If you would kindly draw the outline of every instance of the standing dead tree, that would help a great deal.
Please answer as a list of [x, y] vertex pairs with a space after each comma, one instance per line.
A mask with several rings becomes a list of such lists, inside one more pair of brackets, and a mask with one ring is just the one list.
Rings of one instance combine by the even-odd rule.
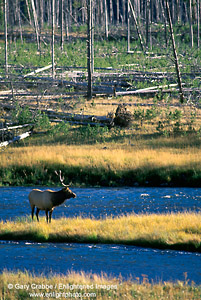
[[108, 13], [107, 6], [107, 2], [108, 1], [104, 0], [105, 15], [105, 35], [106, 41], [108, 38]]
[[130, 9], [129, 0], [128, 0], [127, 5], [127, 51], [129, 54], [130, 50]]
[[139, 29], [136, 15], [133, 7], [130, 0], [128, 0], [133, 16], [136, 27], [137, 33], [140, 43], [142, 50], [143, 52], [144, 50], [144, 46], [141, 34], [140, 35], [140, 31]]
[[149, 44], [151, 49], [151, 23], [150, 25], [151, 21], [151, 2], [150, 0], [146, 0], [146, 45], [148, 49], [149, 46]]
[[40, 44], [39, 35], [39, 31], [38, 20], [36, 12], [34, 0], [31, 0], [32, 9], [33, 13], [34, 20], [35, 32], [36, 32], [37, 46], [38, 50], [40, 50]]
[[55, 70], [54, 55], [54, 35], [55, 19], [55, 0], [52, 0], [52, 77], [54, 80], [55, 76]]
[[93, 46], [92, 29], [92, 17], [93, 19], [92, 10], [92, 0], [88, 0], [87, 7], [87, 18], [88, 16], [87, 25], [88, 29], [87, 42], [87, 47], [88, 51], [87, 60], [88, 78], [88, 88], [87, 95], [88, 99], [91, 99], [92, 97], [92, 52]]
[[199, 50], [200, 46], [200, 0], [197, 0], [197, 47]]
[[61, 46], [61, 50], [63, 50], [64, 39], [63, 35], [64, 23], [64, 0], [61, 0], [61, 10], [60, 15], [61, 15], [60, 19], [61, 17], [61, 25], [60, 23], [61, 30], [61, 40], [60, 42]]
[[193, 48], [194, 44], [194, 40], [193, 29], [192, 14], [192, 0], [190, 0], [189, 3], [189, 19], [190, 35], [190, 40], [191, 48]]
[[167, 17], [169, 25], [171, 37], [173, 51], [175, 66], [176, 70], [177, 78], [180, 94], [180, 102], [183, 103], [184, 101], [184, 96], [182, 86], [182, 84], [180, 70], [179, 66], [177, 53], [176, 48], [174, 36], [172, 22], [170, 12], [169, 4], [168, 0], [166, 0], [166, 3]]
[[5, 43], [5, 73], [7, 76], [8, 72], [8, 54], [7, 47], [8, 43], [7, 38], [8, 34], [7, 33], [7, 0], [4, 0], [4, 27]]

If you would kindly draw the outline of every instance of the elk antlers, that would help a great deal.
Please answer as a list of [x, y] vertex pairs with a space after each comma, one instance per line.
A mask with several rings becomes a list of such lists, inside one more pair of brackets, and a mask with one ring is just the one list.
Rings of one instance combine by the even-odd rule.
[[61, 170], [59, 171], [59, 175], [58, 173], [55, 169], [55, 173], [58, 177], [59, 176], [60, 181], [64, 187], [69, 187], [69, 185], [64, 184], [64, 183], [63, 180], [64, 182], [64, 177], [65, 176], [61, 177]]

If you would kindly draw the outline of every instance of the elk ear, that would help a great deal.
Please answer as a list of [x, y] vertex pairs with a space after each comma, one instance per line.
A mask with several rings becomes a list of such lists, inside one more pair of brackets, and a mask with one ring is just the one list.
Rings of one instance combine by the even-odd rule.
[[63, 191], [68, 191], [69, 190], [68, 186], [67, 186], [63, 188]]

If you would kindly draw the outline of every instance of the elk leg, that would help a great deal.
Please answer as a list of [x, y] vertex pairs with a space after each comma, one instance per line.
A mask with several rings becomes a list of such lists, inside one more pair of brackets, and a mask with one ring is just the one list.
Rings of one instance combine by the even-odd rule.
[[34, 213], [35, 205], [34, 207], [33, 205], [32, 210], [32, 219], [33, 221]]
[[53, 208], [49, 213], [49, 223], [51, 223], [51, 219], [53, 211]]
[[37, 208], [36, 213], [37, 220], [39, 223], [39, 217], [38, 217], [40, 210], [41, 209]]
[[46, 218], [48, 224], [48, 210], [44, 211], [46, 212]]

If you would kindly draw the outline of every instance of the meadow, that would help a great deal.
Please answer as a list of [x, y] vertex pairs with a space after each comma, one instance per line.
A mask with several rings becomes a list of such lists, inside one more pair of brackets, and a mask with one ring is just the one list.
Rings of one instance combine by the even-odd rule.
[[[143, 117], [152, 114], [149, 105], [153, 105], [154, 99], [139, 100], [135, 98], [130, 104], [145, 104], [142, 119], [135, 118], [129, 128], [114, 127], [110, 129], [98, 126], [77, 126], [62, 122], [58, 124], [50, 123], [47, 116], [41, 127], [41, 119], [35, 130], [36, 134], [25, 140], [1, 150], [0, 159], [0, 185], [58, 185], [59, 181], [54, 171], [61, 169], [66, 181], [76, 186], [136, 186], [140, 185], [157, 186], [200, 186], [201, 179], [200, 130], [201, 119], [199, 108], [196, 112], [196, 116], [192, 118], [190, 108], [185, 106], [179, 113], [177, 108], [171, 110], [160, 103], [152, 108], [152, 112], [160, 109], [160, 113], [153, 117]], [[99, 113], [105, 115], [115, 109], [111, 104], [110, 100], [96, 98], [92, 102], [83, 101], [71, 111], [77, 113], [83, 110], [87, 114]], [[141, 106], [137, 108], [130, 107], [132, 113], [139, 116], [142, 111]], [[115, 103], [122, 103], [122, 98], [117, 98]], [[16, 111], [19, 117], [25, 111]], [[160, 123], [164, 124], [163, 128], [158, 129]], [[45, 133], [39, 133], [45, 129]]]
[[[16, 84], [15, 107], [10, 113], [12, 122], [23, 124], [35, 121], [35, 135], [28, 139], [1, 150], [0, 161], [0, 185], [58, 185], [59, 183], [54, 173], [55, 169], [61, 169], [66, 181], [78, 186], [136, 186], [140, 185], [159, 186], [200, 186], [201, 179], [200, 158], [201, 115], [198, 96], [188, 94], [184, 105], [180, 104], [179, 99], [167, 94], [159, 94], [152, 97], [138, 97], [134, 96], [116, 97], [94, 97], [89, 101], [82, 96], [72, 96], [70, 89], [53, 86], [47, 89], [50, 94], [49, 98], [43, 98], [44, 93], [43, 86], [25, 89], [29, 92], [35, 92], [37, 99], [30, 102], [26, 96], [17, 96], [18, 87]], [[155, 59], [152, 54], [145, 54], [136, 50], [132, 55], [126, 52], [126, 41], [123, 37], [106, 42], [97, 39], [95, 43], [95, 67], [103, 67], [122, 68], [130, 65], [138, 70], [143, 70], [146, 66], [146, 71], [174, 71], [174, 67], [168, 53], [169, 49], [160, 49], [156, 43], [152, 53], [160, 52], [161, 57]], [[94, 126], [81, 126], [71, 125], [67, 122], [52, 123], [46, 114], [40, 111], [45, 108], [53, 109], [60, 113], [67, 112], [73, 114], [108, 116], [115, 113], [117, 106], [122, 103], [126, 103], [133, 117], [133, 122], [129, 128], [121, 128], [117, 126], [113, 128]], [[21, 64], [27, 67], [14, 69], [13, 74], [17, 72], [21, 75], [30, 71], [37, 67], [47, 65], [51, 62], [50, 46], [42, 45], [41, 53], [36, 51], [36, 44], [23, 42], [23, 45], [18, 42], [10, 44], [9, 57], [10, 62], [17, 65]], [[63, 51], [55, 44], [55, 48], [58, 66], [66, 66], [66, 60], [70, 66], [78, 67], [86, 65], [86, 41], [81, 39], [73, 38], [64, 45]], [[200, 63], [198, 50], [191, 52], [186, 45], [182, 44], [187, 54], [180, 57], [182, 64], [183, 72], [189, 72]], [[137, 82], [131, 81], [132, 88], [142, 88], [159, 84], [154, 80], [145, 80]], [[199, 87], [199, 76], [191, 80], [185, 74], [184, 79], [186, 86]], [[3, 123], [7, 111], [0, 109], [0, 119]], [[136, 49], [136, 42], [132, 42], [131, 47]], [[171, 83], [164, 79], [162, 83], [167, 84]], [[60, 96], [55, 98], [55, 93]], [[15, 88], [15, 80], [13, 84]], [[69, 95], [69, 99], [65, 98]]]
[[78, 186], [135, 186], [141, 185], [156, 186], [200, 186], [201, 171], [200, 170], [200, 151], [197, 147], [193, 148], [179, 149], [151, 149], [147, 148], [143, 149], [137, 149], [131, 146], [118, 145], [99, 144], [101, 145], [73, 146], [60, 145], [50, 146], [37, 146], [10, 148], [1, 154], [0, 164], [1, 168], [1, 185], [59, 185], [60, 183], [54, 171], [61, 169], [66, 183], [70, 183]]
[[173, 213], [160, 215], [155, 214], [145, 215], [131, 215], [114, 217], [109, 217], [99, 220], [79, 217], [70, 219], [62, 218], [52, 221], [51, 225], [46, 223], [45, 218], [41, 218], [40, 222], [33, 222], [29, 217], [18, 219], [15, 221], [0, 222], [0, 240], [27, 240], [37, 242], [66, 242], [89, 243], [96, 243], [123, 244], [164, 249], [172, 249], [201, 252], [201, 218], [200, 214], [192, 213]]

